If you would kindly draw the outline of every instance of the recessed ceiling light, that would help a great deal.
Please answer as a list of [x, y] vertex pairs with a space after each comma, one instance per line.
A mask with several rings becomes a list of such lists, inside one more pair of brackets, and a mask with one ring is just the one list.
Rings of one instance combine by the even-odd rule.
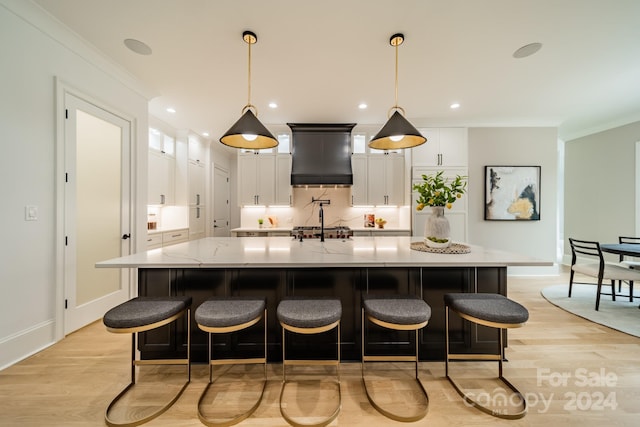
[[365, 103], [360, 103], [358, 106], [359, 109], [364, 110], [362, 109], [367, 109], [368, 105]]
[[450, 106], [451, 109], [458, 109], [460, 106], [460, 104], [458, 103], [452, 103]]
[[207, 132], [203, 132], [202, 135], [206, 137], [210, 136], [211, 135]]
[[271, 102], [267, 105], [271, 108], [274, 109], [278, 107], [277, 103], [273, 102]]
[[174, 113], [176, 113], [176, 110], [174, 108], [170, 107], [166, 109], [166, 111], [173, 114]]
[[541, 43], [535, 42], [537, 43], [533, 43], [525, 45], [516, 50], [513, 54], [514, 59], [515, 58], [524, 58], [532, 55], [539, 51], [541, 49], [542, 45]]
[[124, 45], [132, 51], [141, 55], [152, 55], [152, 49], [148, 45], [141, 41], [134, 39], [124, 39]]

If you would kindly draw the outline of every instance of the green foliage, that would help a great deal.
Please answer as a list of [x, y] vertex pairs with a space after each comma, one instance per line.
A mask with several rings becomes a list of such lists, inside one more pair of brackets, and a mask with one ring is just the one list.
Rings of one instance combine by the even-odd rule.
[[445, 206], [450, 209], [452, 204], [465, 193], [467, 184], [467, 176], [463, 176], [457, 175], [452, 181], [442, 177], [444, 171], [439, 171], [434, 175], [422, 175], [423, 183], [413, 185], [413, 190], [421, 194], [417, 200], [417, 210], [421, 210], [426, 206]]

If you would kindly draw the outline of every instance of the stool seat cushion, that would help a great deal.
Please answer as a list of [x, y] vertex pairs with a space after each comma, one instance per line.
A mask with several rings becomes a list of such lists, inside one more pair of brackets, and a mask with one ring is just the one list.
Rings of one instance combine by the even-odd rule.
[[302, 328], [315, 328], [327, 326], [341, 319], [342, 313], [342, 307], [340, 299], [334, 298], [300, 297], [288, 297], [280, 302], [277, 308], [277, 316], [280, 322], [293, 327]]
[[103, 317], [103, 322], [107, 327], [115, 329], [124, 328], [134, 328], [148, 325], [165, 320], [179, 313], [185, 309], [190, 307], [192, 303], [192, 298], [187, 296], [176, 296], [174, 297], [136, 297], [109, 310]]
[[529, 315], [528, 310], [520, 304], [502, 295], [486, 293], [449, 293], [444, 295], [445, 305], [456, 311], [485, 321], [506, 324], [521, 324], [527, 322]]
[[405, 325], [420, 324], [429, 321], [431, 314], [431, 307], [422, 299], [416, 296], [410, 295], [365, 295], [362, 300], [363, 306], [366, 313], [370, 316], [384, 322], [401, 325]]
[[208, 300], [201, 304], [195, 311], [195, 320], [200, 325], [213, 328], [218, 327], [227, 327], [239, 325], [249, 322], [260, 317], [263, 313], [265, 308], [266, 302], [265, 298], [245, 297], [216, 297]]

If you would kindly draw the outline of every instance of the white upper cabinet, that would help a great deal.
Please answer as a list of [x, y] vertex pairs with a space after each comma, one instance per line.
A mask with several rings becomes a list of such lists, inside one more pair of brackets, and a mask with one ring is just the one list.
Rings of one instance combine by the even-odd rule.
[[419, 146], [412, 149], [412, 165], [417, 166], [467, 167], [468, 163], [468, 132], [467, 128], [420, 128], [419, 131], [427, 138], [427, 142]]
[[366, 205], [368, 200], [367, 191], [367, 154], [353, 154], [351, 159], [353, 178], [353, 183], [351, 190], [352, 205]]
[[196, 163], [200, 163], [205, 164], [205, 149], [201, 141], [197, 138], [193, 136], [189, 136], [188, 141], [188, 160]]
[[238, 193], [238, 198], [241, 206], [250, 205], [274, 205], [275, 199], [276, 155], [272, 154], [260, 154], [251, 152], [238, 154], [238, 174], [239, 178]]
[[152, 205], [173, 205], [175, 202], [175, 140], [172, 136], [167, 135], [156, 129], [149, 129], [149, 136], [148, 165], [148, 193], [147, 204]]
[[280, 154], [276, 155], [276, 165], [275, 188], [275, 205], [290, 206], [292, 202], [291, 169], [292, 161], [291, 155], [287, 153], [285, 154]]
[[398, 206], [404, 204], [404, 195], [405, 191], [404, 186], [404, 156], [394, 153], [388, 153], [381, 155], [369, 155], [367, 167], [367, 195], [368, 203], [377, 206], [391, 205]]

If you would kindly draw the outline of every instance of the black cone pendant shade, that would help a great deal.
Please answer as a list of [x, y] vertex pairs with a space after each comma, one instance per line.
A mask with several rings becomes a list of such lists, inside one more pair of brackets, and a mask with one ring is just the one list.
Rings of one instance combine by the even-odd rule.
[[224, 136], [220, 138], [220, 142], [233, 148], [250, 149], [256, 150], [261, 149], [272, 148], [278, 145], [278, 141], [258, 119], [253, 113], [251, 109], [247, 109], [238, 121], [228, 130]]
[[[272, 148], [278, 146], [278, 141], [261, 122], [257, 119], [257, 109], [251, 103], [251, 45], [257, 42], [257, 35], [249, 30], [243, 33], [243, 40], [249, 45], [248, 66], [248, 103], [243, 109], [241, 118], [219, 139], [221, 143], [234, 148], [255, 150]], [[256, 111], [255, 115], [253, 110]]]
[[404, 149], [418, 146], [426, 142], [426, 138], [404, 117], [404, 110], [398, 106], [398, 46], [403, 43], [404, 39], [403, 34], [394, 34], [390, 39], [390, 44], [396, 48], [395, 89], [395, 105], [389, 111], [395, 110], [387, 122], [368, 144], [370, 148], [383, 150]]
[[374, 137], [369, 144], [371, 148], [383, 150], [411, 148], [422, 144], [427, 141], [420, 133], [400, 112], [396, 110], [391, 117], [379, 132]]

